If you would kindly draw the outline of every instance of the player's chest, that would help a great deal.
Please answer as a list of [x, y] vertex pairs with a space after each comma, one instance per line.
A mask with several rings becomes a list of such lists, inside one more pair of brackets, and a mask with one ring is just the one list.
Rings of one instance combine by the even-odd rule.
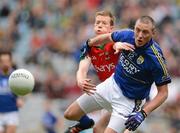
[[0, 81], [0, 88], [7, 88], [8, 86], [8, 78], [2, 78], [1, 76]]
[[8, 77], [0, 77], [0, 94], [6, 94], [10, 92], [11, 92], [9, 88], [8, 81]]
[[143, 54], [141, 54], [134, 52], [122, 52], [121, 56], [120, 54], [119, 62], [122, 67], [126, 73], [127, 72], [128, 74], [132, 74], [135, 75], [133, 74], [143, 73], [143, 72], [145, 69], [146, 64], [145, 57]]
[[113, 60], [117, 60], [117, 58], [119, 55], [118, 54], [116, 55], [115, 56], [114, 51], [112, 47], [111, 45], [111, 47], [106, 46], [103, 48], [95, 48], [95, 47], [91, 49], [90, 55], [92, 62], [98, 62], [96, 61], [103, 63], [104, 62], [108, 62]]

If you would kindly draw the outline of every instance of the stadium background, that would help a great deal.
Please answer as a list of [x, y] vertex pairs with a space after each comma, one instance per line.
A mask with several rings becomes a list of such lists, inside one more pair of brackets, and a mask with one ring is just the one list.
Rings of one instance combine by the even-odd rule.
[[[77, 97], [83, 92], [76, 86], [75, 74], [78, 66], [79, 58], [79, 49], [82, 43], [83, 42], [94, 35], [93, 30], [94, 15], [96, 11], [105, 10], [110, 10], [116, 15], [116, 29], [120, 28], [133, 27], [134, 22], [140, 15], [149, 15], [153, 17], [157, 23], [158, 30], [156, 40], [160, 43], [167, 61], [168, 68], [173, 79], [169, 89], [170, 94], [166, 103], [159, 109], [152, 113], [141, 127], [139, 133], [180, 133], [180, 57], [180, 0], [0, 0], [0, 49], [4, 48], [12, 51], [15, 64], [20, 68], [25, 68], [31, 71], [35, 77], [36, 81], [36, 85], [33, 93], [24, 97], [25, 101], [25, 105], [20, 110], [20, 126], [18, 129], [18, 133], [43, 133], [45, 132], [42, 126], [42, 116], [47, 107], [47, 99], [51, 99], [50, 107], [52, 111], [59, 119], [59, 121], [56, 128], [59, 133], [63, 133], [64, 129], [74, 123], [63, 119], [63, 113], [66, 107]], [[90, 77], [96, 82], [98, 82], [93, 70], [90, 71]], [[152, 91], [152, 97], [156, 92]]]

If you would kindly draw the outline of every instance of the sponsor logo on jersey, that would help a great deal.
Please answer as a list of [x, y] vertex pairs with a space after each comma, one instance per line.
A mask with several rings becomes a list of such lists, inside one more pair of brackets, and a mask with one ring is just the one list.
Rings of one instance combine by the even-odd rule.
[[140, 71], [131, 61], [127, 59], [122, 55], [121, 54], [120, 61], [120, 62], [123, 68], [126, 72], [130, 74], [134, 74]]
[[94, 67], [97, 72], [106, 72], [104, 71], [109, 72], [111, 71], [111, 70], [115, 68], [115, 64], [113, 63], [110, 64], [97, 66], [96, 64]]

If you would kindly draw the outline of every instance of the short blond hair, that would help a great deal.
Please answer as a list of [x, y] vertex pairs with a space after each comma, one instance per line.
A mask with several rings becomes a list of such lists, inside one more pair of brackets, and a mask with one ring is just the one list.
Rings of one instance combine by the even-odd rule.
[[114, 26], [115, 22], [115, 16], [109, 11], [98, 11], [100, 12], [96, 12], [96, 16], [94, 17], [100, 16], [98, 15], [102, 16], [106, 16], [110, 17], [111, 21], [110, 19], [110, 25], [113, 26]]
[[139, 21], [143, 23], [147, 24], [151, 23], [152, 25], [152, 26], [153, 31], [156, 27], [156, 26], [155, 22], [153, 18], [149, 16], [142, 16], [136, 21]]

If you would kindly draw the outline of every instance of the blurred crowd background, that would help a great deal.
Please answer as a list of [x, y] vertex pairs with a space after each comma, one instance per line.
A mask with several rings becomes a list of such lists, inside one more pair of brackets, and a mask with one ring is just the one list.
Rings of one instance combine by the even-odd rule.
[[[35, 77], [36, 81], [36, 85], [33, 94], [27, 97], [27, 102], [22, 110], [22, 125], [19, 129], [19, 133], [44, 133], [43, 129], [31, 124], [39, 121], [35, 118], [40, 118], [43, 113], [46, 109], [51, 110], [56, 110], [60, 123], [57, 128], [58, 132], [63, 132], [64, 128], [72, 124], [63, 119], [63, 111], [76, 97], [82, 94], [81, 90], [77, 87], [75, 76], [79, 61], [80, 49], [83, 42], [94, 35], [93, 27], [95, 12], [102, 10], [111, 10], [116, 17], [116, 29], [123, 28], [133, 28], [134, 23], [137, 18], [143, 15], [149, 15], [153, 17], [157, 24], [157, 34], [155, 38], [160, 44], [166, 58], [168, 68], [173, 80], [169, 90], [170, 92], [170, 96], [165, 104], [159, 109], [153, 113], [142, 128], [141, 132], [148, 133], [180, 133], [180, 59], [180, 0], [0, 0], [0, 49], [7, 49], [12, 51], [14, 62], [19, 68], [25, 68], [31, 71]], [[98, 82], [97, 78], [92, 68], [90, 75], [94, 82]], [[34, 120], [24, 118], [29, 116], [27, 111], [29, 111]], [[145, 126], [148, 130], [143, 130]], [[39, 114], [35, 112], [39, 110]]]

